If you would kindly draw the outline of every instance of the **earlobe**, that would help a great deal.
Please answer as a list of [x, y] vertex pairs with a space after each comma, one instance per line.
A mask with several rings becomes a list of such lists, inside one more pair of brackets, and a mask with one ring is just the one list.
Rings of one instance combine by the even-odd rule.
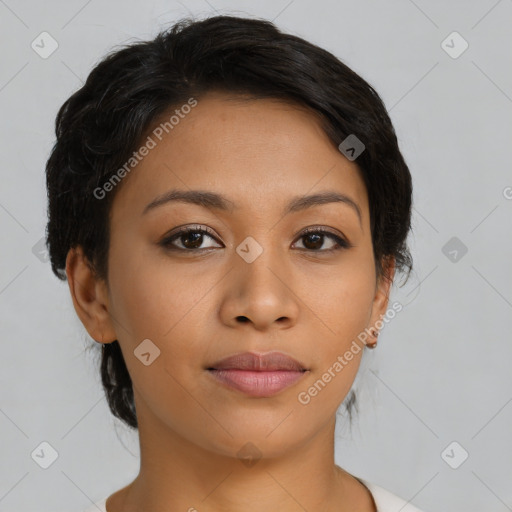
[[106, 283], [95, 275], [80, 246], [69, 249], [66, 260], [66, 273], [71, 296], [75, 310], [86, 330], [94, 340], [105, 343], [116, 340], [116, 336], [108, 309], [108, 296]]

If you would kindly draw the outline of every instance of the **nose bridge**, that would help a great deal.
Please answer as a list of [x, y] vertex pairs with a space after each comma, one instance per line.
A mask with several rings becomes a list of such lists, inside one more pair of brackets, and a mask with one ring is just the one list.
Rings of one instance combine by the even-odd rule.
[[273, 248], [268, 235], [264, 240], [259, 237], [261, 243], [257, 242], [254, 238], [248, 237], [237, 247], [235, 260], [238, 259], [234, 264], [240, 271], [240, 275], [241, 279], [238, 284], [240, 291], [244, 294], [250, 294], [255, 299], [259, 300], [263, 299], [267, 301], [283, 294], [283, 290], [281, 290], [283, 284], [275, 275], [280, 273], [281, 266], [279, 262], [279, 256], [275, 247]]

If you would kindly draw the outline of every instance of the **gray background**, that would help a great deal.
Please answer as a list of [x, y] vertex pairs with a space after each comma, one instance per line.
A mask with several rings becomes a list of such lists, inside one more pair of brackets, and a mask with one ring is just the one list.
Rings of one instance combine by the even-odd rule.
[[[201, 18], [219, 12], [262, 17], [333, 52], [375, 87], [387, 106], [414, 181], [414, 220], [410, 242], [416, 270], [404, 287], [395, 286], [392, 297], [405, 307], [383, 331], [377, 350], [366, 353], [356, 384], [361, 408], [352, 430], [339, 422], [336, 462], [347, 470], [404, 497], [426, 512], [442, 511], [487, 512], [512, 510], [512, 351], [510, 321], [512, 310], [512, 187], [509, 151], [512, 131], [512, 0], [453, 1], [399, 0], [386, 1], [246, 1], [198, 0], [185, 3], [173, 1], [32, 1], [0, 0], [0, 32], [2, 36], [0, 87], [2, 157], [0, 197], [1, 252], [0, 296], [2, 355], [0, 359], [0, 511], [76, 512], [127, 484], [138, 472], [138, 439], [110, 415], [100, 384], [96, 355], [84, 349], [92, 343], [74, 314], [67, 286], [53, 276], [43, 254], [34, 255], [44, 233], [46, 216], [44, 165], [54, 140], [53, 123], [58, 108], [82, 83], [96, 62], [115, 45], [155, 36], [158, 30], [190, 12]], [[60, 46], [45, 60], [30, 47], [42, 31], [48, 31]], [[58, 452], [58, 459], [45, 470], [30, 455], [45, 440]], [[452, 54], [462, 48], [460, 39], [446, 38], [456, 30], [470, 46], [455, 59]], [[455, 449], [443, 451], [455, 440]], [[470, 456], [460, 465], [465, 450]]]

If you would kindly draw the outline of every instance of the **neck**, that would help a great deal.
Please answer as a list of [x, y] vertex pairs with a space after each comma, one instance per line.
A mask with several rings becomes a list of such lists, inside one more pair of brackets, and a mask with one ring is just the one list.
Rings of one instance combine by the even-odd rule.
[[180, 510], [191, 512], [239, 512], [255, 512], [263, 510], [279, 510], [283, 512], [302, 510], [327, 512], [341, 512], [357, 510], [373, 511], [372, 500], [367, 489], [350, 475], [337, 466], [334, 461], [334, 443], [335, 417], [310, 439], [278, 456], [267, 457], [253, 444], [240, 443], [242, 450], [235, 450], [233, 456], [226, 455], [222, 449], [215, 450], [195, 443], [176, 432], [145, 410], [137, 409], [139, 420], [139, 436], [141, 459], [139, 475], [132, 483], [107, 500], [107, 512], [122, 512]]

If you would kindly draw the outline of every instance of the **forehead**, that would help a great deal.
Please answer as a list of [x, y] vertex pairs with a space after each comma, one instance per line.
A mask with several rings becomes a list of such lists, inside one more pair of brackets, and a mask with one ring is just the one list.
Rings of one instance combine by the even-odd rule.
[[141, 146], [151, 140], [148, 146], [153, 146], [125, 178], [114, 202], [121, 215], [141, 214], [147, 204], [157, 196], [171, 189], [189, 190], [194, 189], [209, 190], [229, 197], [236, 206], [245, 207], [253, 206], [256, 211], [285, 204], [290, 197], [309, 194], [322, 190], [336, 190], [353, 198], [360, 206], [364, 217], [368, 208], [366, 190], [357, 165], [344, 157], [322, 129], [320, 119], [307, 109], [273, 99], [257, 99], [220, 93], [210, 93], [198, 99], [193, 109], [174, 107], [158, 118], [141, 141]]

